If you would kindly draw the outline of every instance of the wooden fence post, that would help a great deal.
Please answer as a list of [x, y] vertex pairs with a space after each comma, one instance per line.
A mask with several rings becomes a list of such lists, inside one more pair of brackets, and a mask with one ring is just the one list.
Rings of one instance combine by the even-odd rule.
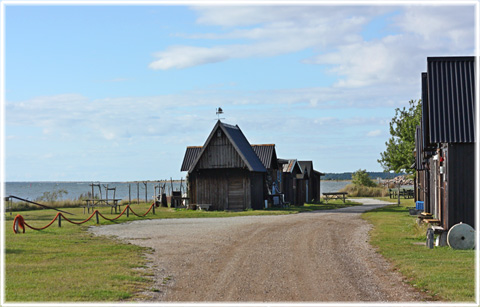
[[58, 227], [61, 227], [61, 219], [62, 215], [60, 213], [58, 216]]
[[98, 210], [95, 211], [96, 215], [96, 223], [99, 224], [99, 217]]

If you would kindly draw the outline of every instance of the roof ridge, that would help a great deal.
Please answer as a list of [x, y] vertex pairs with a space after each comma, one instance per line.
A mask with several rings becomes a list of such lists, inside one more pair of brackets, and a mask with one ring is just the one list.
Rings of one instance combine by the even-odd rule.
[[237, 129], [240, 130], [238, 126], [238, 125], [233, 126], [235, 125], [233, 125], [221, 122], [219, 123], [225, 127], [233, 129]]
[[251, 146], [275, 146], [275, 144], [251, 144]]

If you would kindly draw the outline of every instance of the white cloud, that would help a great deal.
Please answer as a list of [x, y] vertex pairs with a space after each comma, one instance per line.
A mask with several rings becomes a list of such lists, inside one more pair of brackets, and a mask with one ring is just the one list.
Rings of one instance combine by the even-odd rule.
[[466, 5], [451, 5], [424, 6], [409, 6], [405, 8], [404, 13], [396, 18], [396, 25], [406, 32], [420, 36], [425, 44], [423, 47], [437, 48], [455, 50], [471, 50], [474, 43], [474, 33], [475, 15], [474, 4]]
[[[185, 68], [239, 58], [274, 56], [309, 49], [315, 52], [316, 56], [304, 60], [304, 64], [319, 64], [329, 66], [329, 72], [340, 77], [336, 85], [343, 88], [350, 87], [409, 84], [412, 88], [418, 81], [420, 72], [424, 70], [427, 56], [446, 55], [472, 55], [474, 48], [474, 13], [473, 6], [431, 5], [417, 5], [397, 7], [383, 6], [338, 6], [315, 5], [311, 6], [261, 6], [233, 7], [201, 6], [193, 8], [198, 14], [197, 22], [201, 25], [216, 26], [221, 30], [216, 33], [183, 34], [186, 38], [219, 42], [211, 47], [173, 46], [155, 54], [158, 59], [152, 62], [148, 67], [155, 69]], [[394, 32], [379, 38], [367, 41], [362, 38], [362, 29], [374, 18], [395, 11], [399, 12], [393, 17], [387, 17], [390, 23], [385, 27]], [[224, 44], [223, 40], [238, 40], [242, 43]]]
[[382, 131], [379, 129], [377, 130], [369, 131], [367, 134], [368, 137], [375, 137], [381, 135]]
[[172, 46], [165, 51], [156, 53], [154, 56], [160, 59], [150, 63], [149, 67], [155, 70], [159, 69], [164, 70], [174, 68], [180, 69], [204, 64], [220, 62], [225, 60], [232, 56], [230, 51], [235, 50], [235, 48], [231, 46], [227, 48], [223, 47], [208, 48], [188, 46]]
[[180, 35], [186, 38], [214, 40], [219, 41], [227, 39], [247, 40], [248, 43], [227, 45], [223, 44], [211, 47], [185, 46], [172, 46], [153, 55], [158, 59], [149, 64], [150, 69], [160, 69], [185, 68], [199, 65], [224, 61], [237, 58], [273, 56], [304, 50], [308, 48], [321, 49], [335, 45], [357, 42], [361, 40], [360, 32], [362, 27], [375, 15], [385, 11], [385, 9], [361, 7], [354, 9], [350, 7], [308, 6], [276, 6], [222, 7], [205, 6], [195, 8], [199, 15], [197, 22], [203, 24], [228, 27], [228, 31], [219, 33], [187, 34]]

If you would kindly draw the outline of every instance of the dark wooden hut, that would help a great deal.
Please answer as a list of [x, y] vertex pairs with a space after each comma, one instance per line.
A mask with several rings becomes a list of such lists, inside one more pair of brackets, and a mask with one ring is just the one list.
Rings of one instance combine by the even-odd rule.
[[305, 198], [306, 202], [316, 201], [320, 201], [321, 186], [320, 188], [321, 180], [321, 176], [324, 176], [324, 174], [318, 171], [314, 170], [313, 165], [313, 161], [298, 161], [301, 169], [304, 174], [302, 177], [303, 183], [299, 183], [302, 185], [305, 185]]
[[443, 229], [447, 230], [456, 224], [462, 222], [474, 226], [475, 222], [475, 99], [475, 57], [428, 57], [427, 62], [427, 72], [422, 74], [422, 122], [416, 146], [416, 164], [417, 172], [424, 172], [420, 182], [426, 212], [432, 213], [435, 218], [439, 219]]
[[223, 210], [242, 210], [251, 208], [258, 209], [262, 207], [264, 202], [265, 178], [268, 171], [238, 126], [229, 125], [218, 121], [202, 147], [187, 147], [181, 171], [188, 171], [188, 181], [190, 204], [208, 204], [212, 209]]
[[[303, 205], [305, 199], [302, 192], [297, 192], [298, 184], [299, 181], [302, 180], [303, 174], [300, 165], [296, 159], [280, 159], [278, 160], [282, 167], [282, 178], [281, 191], [284, 195], [284, 200], [289, 203], [293, 205]], [[299, 188], [303, 191], [305, 189]]]

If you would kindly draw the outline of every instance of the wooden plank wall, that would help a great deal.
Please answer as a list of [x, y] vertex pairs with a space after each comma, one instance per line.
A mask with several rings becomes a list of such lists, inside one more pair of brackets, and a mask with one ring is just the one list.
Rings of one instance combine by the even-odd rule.
[[[245, 168], [246, 165], [231, 143], [223, 132], [219, 127], [214, 134], [210, 142], [207, 146], [197, 166], [198, 169], [207, 169], [230, 168]], [[220, 131], [221, 135], [219, 138], [217, 135], [218, 131]]]
[[202, 204], [212, 204], [212, 209], [221, 210], [243, 210], [251, 207], [251, 183], [248, 171], [242, 170], [236, 170], [219, 169], [215, 170], [203, 170], [191, 173], [189, 177], [191, 187], [191, 203]]

